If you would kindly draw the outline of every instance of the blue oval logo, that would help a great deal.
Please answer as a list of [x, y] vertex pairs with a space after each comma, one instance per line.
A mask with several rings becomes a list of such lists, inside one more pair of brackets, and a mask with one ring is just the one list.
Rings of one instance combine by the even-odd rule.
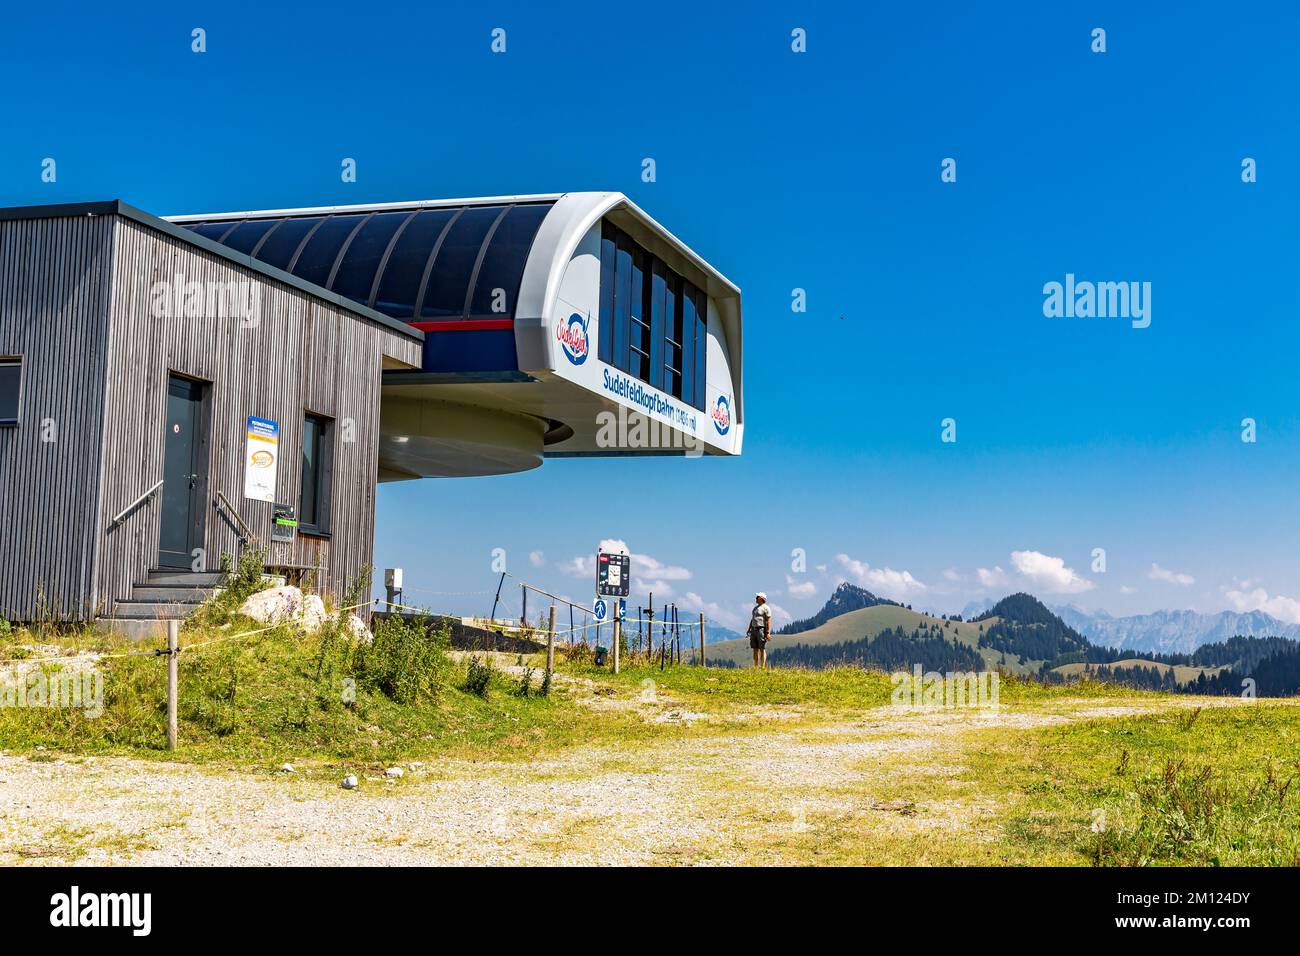
[[566, 356], [572, 364], [576, 366], [584, 363], [589, 355], [588, 336], [588, 326], [590, 319], [590, 315], [584, 320], [580, 314], [573, 312], [566, 323], [556, 324], [556, 335]]

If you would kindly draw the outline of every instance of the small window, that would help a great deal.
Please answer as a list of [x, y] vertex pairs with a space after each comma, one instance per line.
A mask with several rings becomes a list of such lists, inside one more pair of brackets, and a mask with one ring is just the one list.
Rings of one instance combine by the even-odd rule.
[[0, 425], [13, 425], [18, 424], [21, 377], [21, 359], [16, 357], [0, 357]]
[[300, 497], [298, 513], [299, 530], [306, 533], [319, 535], [328, 534], [330, 529], [330, 493], [332, 466], [332, 440], [333, 422], [325, 418], [309, 414], [304, 417]]

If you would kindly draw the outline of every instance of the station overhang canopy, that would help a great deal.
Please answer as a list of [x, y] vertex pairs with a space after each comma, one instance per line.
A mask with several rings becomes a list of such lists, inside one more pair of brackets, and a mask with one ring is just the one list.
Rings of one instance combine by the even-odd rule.
[[740, 454], [744, 423], [740, 289], [619, 192], [582, 192], [175, 216], [169, 220], [228, 249], [425, 331], [422, 369], [384, 371], [380, 479], [511, 473], [538, 466], [545, 457]]

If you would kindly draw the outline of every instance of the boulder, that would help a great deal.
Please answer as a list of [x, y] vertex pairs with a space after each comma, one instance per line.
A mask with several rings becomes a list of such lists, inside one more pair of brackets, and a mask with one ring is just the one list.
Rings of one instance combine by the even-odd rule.
[[262, 624], [269, 625], [285, 623], [297, 620], [302, 612], [304, 600], [303, 592], [299, 588], [291, 586], [269, 588], [251, 595], [240, 607], [239, 612]]
[[305, 594], [294, 585], [270, 588], [253, 594], [241, 606], [238, 612], [264, 625], [292, 623], [307, 633], [317, 633], [329, 617], [323, 601], [317, 594]]
[[349, 790], [358, 788], [358, 781], [355, 775], [348, 774], [341, 782], [341, 787]]
[[363, 620], [353, 613], [349, 613], [344, 620], [343, 629], [346, 636], [353, 640], [368, 642], [373, 639], [373, 634]]
[[328, 614], [323, 601], [318, 595], [310, 594], [304, 597], [302, 607], [296, 622], [308, 633], [314, 633], [320, 630], [328, 618]]

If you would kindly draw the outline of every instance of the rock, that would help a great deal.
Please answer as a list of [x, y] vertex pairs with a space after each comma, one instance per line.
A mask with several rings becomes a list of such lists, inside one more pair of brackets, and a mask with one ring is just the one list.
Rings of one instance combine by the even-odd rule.
[[413, 771], [416, 771], [420, 769], [424, 766], [424, 762], [414, 761], [407, 764], [408, 768]]
[[264, 625], [274, 625], [288, 623], [294, 624], [307, 633], [317, 633], [328, 618], [323, 601], [318, 595], [310, 594], [306, 595], [296, 586], [271, 587], [251, 595], [240, 607], [238, 612]]
[[293, 773], [294, 769], [291, 764], [286, 762], [279, 768], [281, 773]]
[[325, 623], [328, 617], [323, 600], [317, 595], [311, 594], [304, 597], [302, 608], [298, 616], [297, 622], [302, 629], [308, 633], [316, 633]]
[[401, 778], [404, 774], [403, 768], [397, 766], [388, 768], [385, 772], [385, 776], [389, 778]]
[[270, 588], [253, 594], [241, 605], [239, 612], [262, 624], [271, 625], [289, 622], [298, 619], [303, 607], [304, 595], [299, 588], [292, 586]]
[[354, 613], [349, 613], [343, 622], [344, 633], [352, 640], [367, 642], [373, 640], [373, 634], [363, 620]]
[[345, 776], [341, 783], [341, 788], [349, 790], [356, 789], [358, 786], [358, 781], [356, 776], [350, 774]]

